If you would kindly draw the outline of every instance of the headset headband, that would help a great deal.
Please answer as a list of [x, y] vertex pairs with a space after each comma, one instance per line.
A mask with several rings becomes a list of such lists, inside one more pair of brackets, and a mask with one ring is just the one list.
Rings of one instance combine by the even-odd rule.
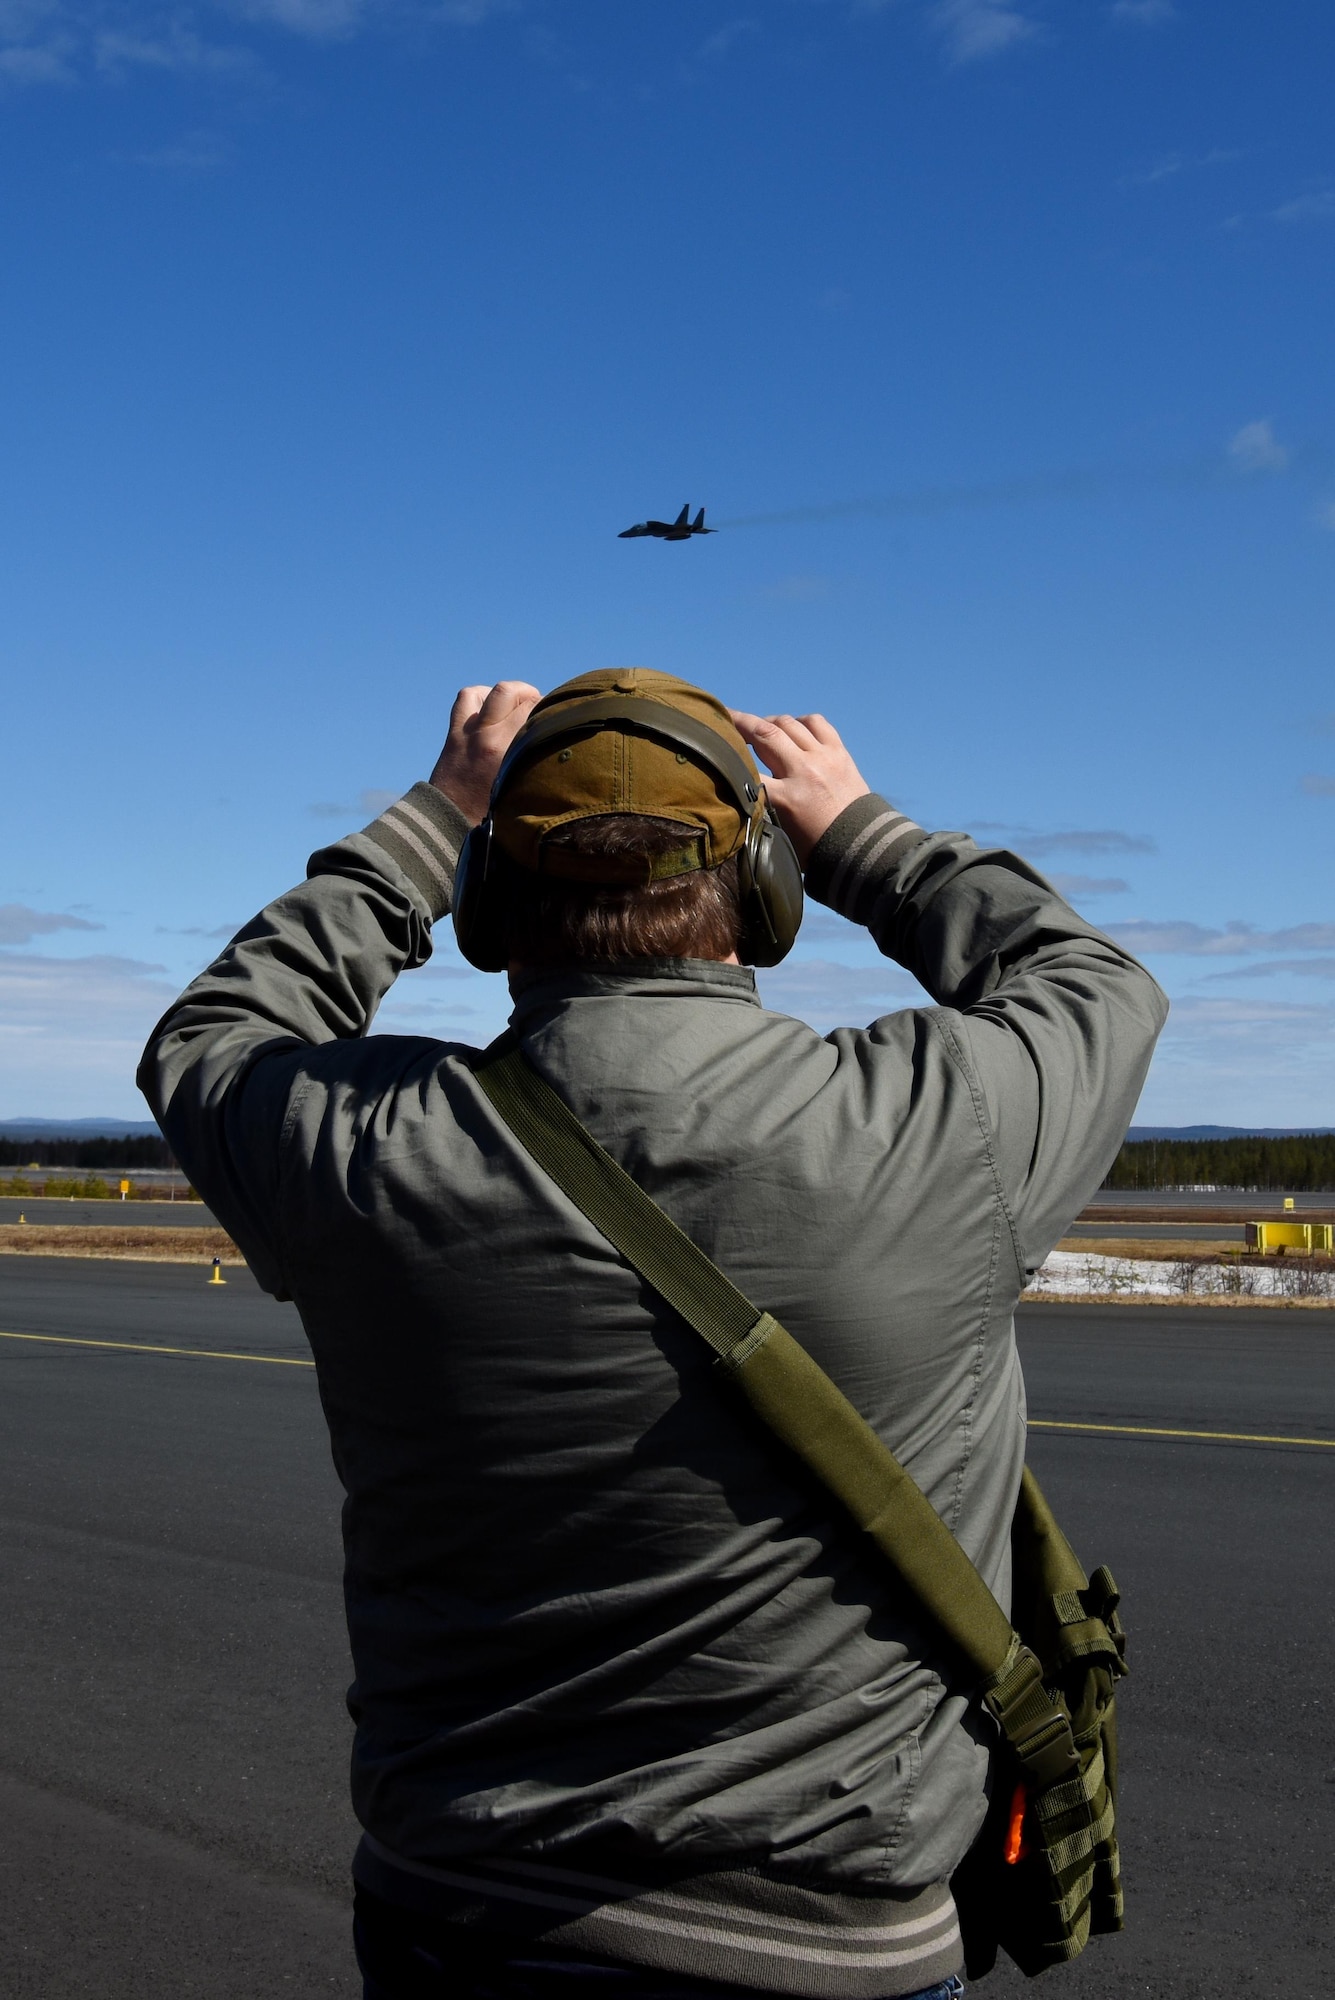
[[692, 754], [720, 779], [731, 793], [745, 824], [752, 820], [761, 796], [760, 782], [737, 751], [720, 734], [696, 718], [658, 701], [630, 696], [610, 695], [591, 699], [535, 718], [525, 726], [507, 753], [492, 788], [491, 803], [493, 807], [514, 767], [534, 752], [565, 736], [574, 736], [619, 723]]

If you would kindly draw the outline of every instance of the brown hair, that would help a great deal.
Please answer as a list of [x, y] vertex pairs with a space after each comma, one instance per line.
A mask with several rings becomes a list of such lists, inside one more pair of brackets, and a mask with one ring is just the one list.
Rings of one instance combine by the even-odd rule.
[[[737, 859], [735, 855], [713, 870], [700, 869], [634, 885], [574, 881], [512, 868], [505, 887], [507, 950], [511, 964], [535, 966], [567, 962], [681, 957], [723, 960], [737, 950], [741, 928]], [[632, 855], [649, 861], [681, 847], [683, 828], [678, 822], [641, 815], [613, 814], [573, 822], [549, 835], [548, 841], [574, 850], [582, 859], [622, 861]]]

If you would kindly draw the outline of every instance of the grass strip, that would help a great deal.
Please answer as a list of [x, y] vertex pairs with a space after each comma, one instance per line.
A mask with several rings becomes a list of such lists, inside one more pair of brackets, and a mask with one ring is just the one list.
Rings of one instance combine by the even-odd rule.
[[211, 1263], [216, 1256], [224, 1265], [242, 1265], [245, 1259], [231, 1238], [220, 1228], [119, 1225], [50, 1225], [17, 1223], [0, 1225], [0, 1254], [97, 1258], [163, 1262]]

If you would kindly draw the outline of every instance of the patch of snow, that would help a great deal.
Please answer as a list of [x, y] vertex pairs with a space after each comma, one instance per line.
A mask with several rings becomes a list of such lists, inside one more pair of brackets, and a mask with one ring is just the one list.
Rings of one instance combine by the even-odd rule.
[[1189, 1295], [1243, 1297], [1335, 1297], [1335, 1272], [1295, 1260], [1278, 1260], [1269, 1264], [1223, 1263], [1127, 1258], [1054, 1250], [1026, 1289], [1027, 1298], [1052, 1293], [1110, 1298], [1127, 1295], [1173, 1298]]

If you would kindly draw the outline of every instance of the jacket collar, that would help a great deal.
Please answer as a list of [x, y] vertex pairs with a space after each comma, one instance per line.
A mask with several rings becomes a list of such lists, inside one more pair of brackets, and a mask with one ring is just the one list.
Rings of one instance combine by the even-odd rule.
[[511, 975], [509, 983], [514, 1005], [510, 1023], [517, 1029], [531, 1024], [538, 1014], [549, 1012], [576, 998], [701, 998], [733, 1000], [760, 1007], [753, 969], [706, 960], [666, 958], [615, 962], [600, 965], [551, 968]]

